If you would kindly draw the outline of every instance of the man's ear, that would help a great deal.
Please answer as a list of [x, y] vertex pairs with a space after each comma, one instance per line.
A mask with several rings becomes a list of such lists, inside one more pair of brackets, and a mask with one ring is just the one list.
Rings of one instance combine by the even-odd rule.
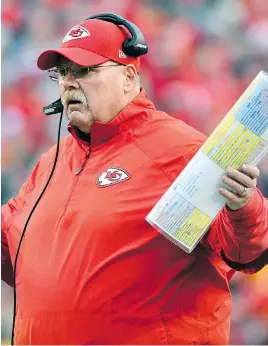
[[124, 70], [125, 76], [124, 87], [124, 91], [127, 92], [133, 89], [133, 87], [137, 84], [138, 80], [138, 73], [134, 65], [130, 64], [125, 66], [125, 72]]

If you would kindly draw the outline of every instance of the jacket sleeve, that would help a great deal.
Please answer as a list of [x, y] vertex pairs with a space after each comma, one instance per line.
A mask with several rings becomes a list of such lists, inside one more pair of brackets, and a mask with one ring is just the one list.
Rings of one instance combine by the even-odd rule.
[[[41, 156], [34, 167], [28, 178], [19, 191], [18, 195], [14, 198], [10, 199], [7, 204], [3, 205], [1, 208], [1, 259], [2, 275], [1, 273], [2, 280], [12, 287], [13, 283], [13, 269], [9, 246], [8, 241], [8, 233], [11, 226], [16, 215], [24, 206], [26, 202], [26, 197], [30, 191], [32, 191], [36, 186], [39, 179], [44, 179], [44, 187], [49, 175], [55, 159], [56, 145], [54, 145], [49, 151]], [[69, 152], [69, 141], [73, 139], [70, 137], [66, 137], [61, 143], [58, 159], [59, 160], [63, 154], [64, 155]], [[13, 256], [13, 250], [12, 253]]]
[[10, 286], [13, 286], [13, 269], [12, 265], [9, 251], [7, 238], [5, 233], [2, 229], [1, 234], [1, 279], [5, 282]]
[[40, 173], [39, 171], [41, 158], [39, 159], [25, 183], [21, 187], [16, 197], [9, 200], [7, 204], [3, 205], [1, 208], [1, 264], [1, 279], [11, 286], [13, 285], [13, 268], [8, 241], [8, 233], [11, 226], [15, 217], [19, 210], [23, 209], [25, 202], [27, 193], [34, 188], [35, 183]]
[[205, 237], [201, 241], [201, 245], [212, 248], [232, 269], [248, 273], [253, 273], [258, 271], [268, 263], [268, 200], [264, 198], [260, 191], [256, 189], [250, 201], [244, 207], [237, 211], [233, 211], [225, 207], [218, 216]]
[[27, 181], [22, 187], [19, 192], [16, 198], [10, 199], [7, 204], [3, 205], [1, 208], [1, 276], [2, 280], [6, 282], [8, 285], [13, 286], [13, 271], [12, 262], [10, 256], [9, 248], [8, 243], [8, 231], [18, 210], [23, 207], [24, 203], [24, 199], [27, 183]]

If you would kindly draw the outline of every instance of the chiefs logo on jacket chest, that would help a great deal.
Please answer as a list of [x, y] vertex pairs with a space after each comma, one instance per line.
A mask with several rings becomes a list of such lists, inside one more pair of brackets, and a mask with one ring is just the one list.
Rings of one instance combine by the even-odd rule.
[[114, 167], [110, 167], [98, 177], [97, 183], [100, 187], [104, 187], [116, 184], [124, 181], [129, 179], [131, 177], [130, 176], [127, 172], [122, 169]]

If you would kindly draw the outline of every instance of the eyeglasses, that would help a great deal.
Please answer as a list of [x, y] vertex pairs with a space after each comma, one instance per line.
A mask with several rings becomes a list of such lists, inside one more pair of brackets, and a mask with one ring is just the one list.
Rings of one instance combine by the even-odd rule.
[[70, 73], [73, 78], [76, 79], [82, 79], [86, 77], [88, 75], [92, 73], [96, 72], [97, 69], [118, 66], [124, 66], [120, 64], [113, 64], [111, 65], [106, 65], [102, 66], [102, 65], [98, 66], [84, 67], [76, 67], [70, 66], [72, 67], [60, 66], [56, 67], [48, 70], [49, 78], [53, 81], [58, 81], [63, 79]]

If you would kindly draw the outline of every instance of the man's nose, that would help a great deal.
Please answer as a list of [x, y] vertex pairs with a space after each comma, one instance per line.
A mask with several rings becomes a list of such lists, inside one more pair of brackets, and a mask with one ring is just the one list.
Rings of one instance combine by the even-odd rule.
[[73, 88], [78, 89], [79, 87], [79, 85], [77, 81], [72, 75], [69, 71], [66, 76], [65, 75], [64, 79], [61, 79], [60, 82], [61, 84], [64, 88], [66, 90], [70, 88]]

